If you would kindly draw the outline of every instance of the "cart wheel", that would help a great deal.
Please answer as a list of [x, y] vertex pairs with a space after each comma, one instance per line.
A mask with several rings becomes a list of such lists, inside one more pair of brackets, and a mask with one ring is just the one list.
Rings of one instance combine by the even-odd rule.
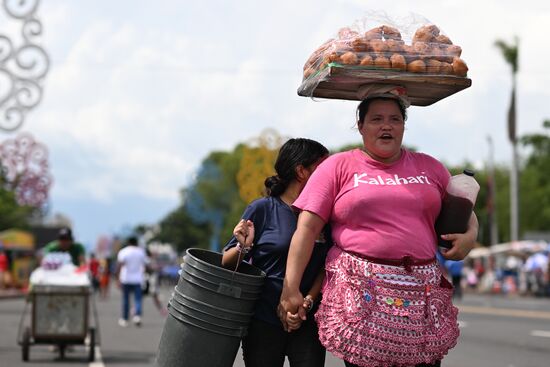
[[23, 333], [22, 346], [22, 359], [23, 361], [27, 361], [29, 360], [30, 350], [30, 336], [31, 332], [29, 327], [26, 327]]
[[90, 328], [89, 331], [89, 361], [92, 362], [95, 360], [95, 347], [96, 341], [95, 328]]
[[60, 359], [64, 359], [65, 356], [66, 346], [65, 344], [60, 344], [58, 350], [59, 348], [59, 357]]

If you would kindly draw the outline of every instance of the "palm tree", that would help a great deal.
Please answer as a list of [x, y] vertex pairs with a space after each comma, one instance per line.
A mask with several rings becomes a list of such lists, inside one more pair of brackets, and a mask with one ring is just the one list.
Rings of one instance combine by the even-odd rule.
[[512, 168], [510, 178], [510, 185], [511, 205], [510, 210], [511, 212], [510, 241], [518, 241], [518, 158], [517, 149], [516, 126], [516, 110], [515, 106], [516, 92], [516, 77], [519, 67], [518, 61], [519, 47], [519, 40], [515, 36], [513, 44], [509, 44], [502, 40], [496, 40], [495, 45], [500, 51], [505, 60], [510, 66], [512, 70], [512, 84], [511, 99], [508, 114], [508, 133], [509, 139], [512, 145]]

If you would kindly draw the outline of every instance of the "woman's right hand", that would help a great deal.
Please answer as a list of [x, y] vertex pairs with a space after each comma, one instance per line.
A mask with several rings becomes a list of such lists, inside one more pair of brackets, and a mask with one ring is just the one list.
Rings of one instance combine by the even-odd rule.
[[237, 246], [235, 246], [226, 251], [223, 252], [222, 260], [221, 262], [223, 267], [228, 268], [235, 268], [238, 262], [242, 261], [242, 255], [247, 253], [253, 245], [254, 233], [254, 225], [251, 220], [247, 220], [241, 219], [238, 223], [234, 228], [233, 233], [234, 236], [238, 242]]
[[234, 227], [233, 234], [238, 242], [246, 248], [250, 248], [253, 244], [254, 234], [254, 225], [251, 220], [247, 220], [241, 219], [238, 224]]

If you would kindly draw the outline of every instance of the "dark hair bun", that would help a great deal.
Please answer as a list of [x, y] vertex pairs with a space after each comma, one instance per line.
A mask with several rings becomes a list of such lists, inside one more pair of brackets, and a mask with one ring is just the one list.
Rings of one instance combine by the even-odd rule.
[[274, 176], [267, 177], [264, 183], [267, 193], [268, 196], [278, 196], [282, 194], [285, 190], [287, 186], [279, 176], [276, 175]]

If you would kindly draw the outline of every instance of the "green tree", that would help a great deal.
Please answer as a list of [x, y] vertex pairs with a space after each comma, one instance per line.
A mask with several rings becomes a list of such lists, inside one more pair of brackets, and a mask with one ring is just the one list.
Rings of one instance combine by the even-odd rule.
[[177, 209], [161, 220], [159, 233], [155, 239], [160, 241], [174, 244], [179, 251], [192, 247], [208, 248], [214, 250], [219, 250], [224, 242], [230, 238], [234, 226], [245, 207], [245, 203], [240, 198], [237, 186], [236, 179], [244, 147], [241, 143], [231, 152], [212, 152], [203, 160], [193, 183], [181, 191], [181, 203]]
[[4, 178], [1, 163], [0, 161], [0, 231], [11, 228], [27, 229], [29, 225], [28, 221], [33, 214], [35, 209], [31, 207], [18, 205], [16, 196], [14, 191], [9, 189]]
[[159, 226], [159, 231], [154, 239], [163, 243], [169, 243], [180, 253], [191, 247], [207, 248], [207, 241], [205, 241], [209, 236], [209, 227], [208, 223], [195, 223], [193, 219], [188, 214], [184, 207], [180, 206], [179, 208], [173, 211], [160, 221]]
[[[490, 205], [497, 209], [495, 211], [498, 230], [498, 238], [505, 242], [510, 238], [509, 225], [509, 168], [503, 165], [494, 166], [493, 188], [495, 191], [495, 203], [491, 203], [489, 196], [489, 176], [487, 170], [481, 169], [475, 171], [475, 180], [479, 183], [480, 188], [474, 209], [479, 222], [479, 227], [478, 242], [486, 246], [490, 245]], [[448, 167], [452, 175], [462, 172], [464, 168], [473, 168], [472, 163], [466, 162], [458, 166]]]
[[27, 229], [29, 225], [28, 220], [33, 212], [33, 208], [18, 205], [13, 192], [4, 189], [0, 187], [0, 231], [11, 228]]
[[529, 231], [550, 231], [550, 120], [547, 120], [542, 123], [546, 133], [527, 135], [521, 138], [521, 143], [530, 150], [530, 154], [525, 161], [523, 167], [520, 181], [521, 185], [521, 194], [522, 200], [520, 210], [521, 214], [520, 223], [522, 232]]
[[[518, 140], [526, 148], [526, 155], [520, 167], [519, 188], [519, 195], [521, 199], [519, 211], [521, 215], [519, 219], [519, 238], [521, 239], [526, 231], [550, 231], [550, 137], [548, 133], [527, 135]], [[507, 242], [512, 241], [512, 237], [510, 225], [511, 212], [510, 195], [510, 168], [502, 164], [495, 167], [494, 187], [497, 212], [498, 236], [501, 242]], [[489, 226], [486, 207], [487, 203], [487, 172], [481, 171], [475, 174], [481, 187], [475, 209], [480, 221], [480, 242], [489, 245]], [[546, 121], [542, 124], [546, 130], [550, 129], [550, 121]]]
[[[210, 248], [214, 250], [219, 250], [225, 241], [230, 238], [234, 226], [237, 222], [244, 209], [245, 204], [240, 197], [237, 182], [237, 173], [240, 168], [240, 163], [243, 153], [244, 145], [239, 144], [233, 152], [218, 152], [211, 154], [203, 164], [202, 175], [200, 173], [193, 190], [193, 195], [188, 196], [186, 205], [187, 211], [197, 216], [197, 209], [201, 211], [201, 215], [210, 223], [211, 232], [210, 239]], [[192, 205], [198, 199], [201, 206]]]
[[240, 163], [240, 168], [237, 174], [237, 182], [241, 199], [247, 203], [265, 194], [265, 190], [264, 182], [267, 177], [275, 174], [274, 167], [278, 151], [282, 143], [283, 138], [274, 130], [265, 130], [261, 135], [251, 146], [244, 146], [243, 153]]

